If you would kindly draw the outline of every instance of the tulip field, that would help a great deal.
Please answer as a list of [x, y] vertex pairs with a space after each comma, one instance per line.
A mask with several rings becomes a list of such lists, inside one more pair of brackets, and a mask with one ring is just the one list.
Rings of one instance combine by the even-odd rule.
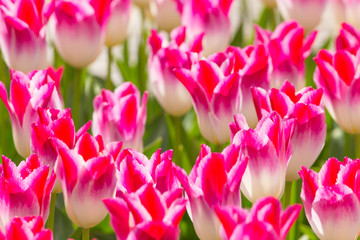
[[211, 239], [308, 240], [358, 240], [360, 229], [360, 90], [360, 1], [332, 0], [0, 0], [0, 240], [135, 240]]

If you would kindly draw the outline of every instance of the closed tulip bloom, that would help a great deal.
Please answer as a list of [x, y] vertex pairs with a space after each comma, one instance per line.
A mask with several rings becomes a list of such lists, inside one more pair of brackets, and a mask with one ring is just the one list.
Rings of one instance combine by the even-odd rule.
[[47, 67], [47, 61], [46, 50], [47, 46], [45, 36], [45, 30], [47, 19], [44, 14], [43, 10], [45, 1], [27, 0], [11, 1], [9, 0], [0, 2], [0, 13], [1, 17], [0, 24], [0, 44], [2, 53], [5, 61], [9, 68], [27, 73], [37, 69], [43, 69]]
[[287, 80], [293, 84], [296, 90], [299, 90], [305, 86], [305, 76], [304, 78], [305, 69], [304, 60], [311, 54], [311, 48], [317, 33], [316, 31], [312, 32], [305, 38], [305, 30], [300, 24], [295, 21], [285, 21], [276, 27], [273, 33], [256, 26], [256, 31], [255, 44], [264, 44], [270, 56], [270, 68], [271, 70], [269, 74], [270, 80], [270, 86], [276, 88], [280, 88], [285, 80]]
[[114, 158], [108, 146], [105, 146], [100, 136], [96, 138], [92, 137], [89, 133], [84, 133], [76, 143], [75, 147], [72, 151], [63, 141], [57, 139], [53, 139], [53, 143], [57, 146], [59, 156], [55, 166], [56, 173], [58, 177], [62, 187], [64, 197], [65, 207], [67, 214], [73, 223], [84, 228], [90, 228], [101, 222], [105, 217], [107, 212], [102, 200], [106, 198], [112, 198], [115, 194], [117, 177]]
[[223, 51], [226, 49], [230, 42], [230, 38], [231, 34], [230, 27], [229, 10], [233, 2], [232, 0], [228, 1], [192, 0], [184, 1], [177, 0], [180, 4], [181, 20], [182, 25], [187, 26], [189, 37], [193, 38], [198, 35], [204, 33], [203, 48], [203, 55], [208, 56], [216, 52]]
[[317, 89], [315, 90], [310, 87], [305, 88], [295, 93], [295, 87], [290, 83], [286, 81], [280, 90], [278, 89], [272, 89], [267, 92], [263, 89], [259, 88], [252, 88], [254, 102], [258, 115], [259, 119], [272, 110], [278, 112], [283, 119], [295, 119], [294, 132], [291, 141], [293, 152], [287, 168], [286, 177], [287, 181], [293, 181], [299, 179], [298, 172], [302, 166], [311, 167], [319, 155], [325, 143], [327, 125], [325, 119], [325, 111], [322, 102], [323, 89]]
[[145, 129], [146, 117], [146, 106], [148, 93], [146, 91], [142, 98], [139, 91], [136, 86], [129, 82], [124, 82], [112, 92], [103, 88], [102, 93], [95, 97], [93, 102], [94, 110], [92, 120], [92, 131], [94, 135], [102, 135], [105, 144], [108, 144], [112, 142], [123, 141], [123, 148], [132, 148], [141, 152], [143, 149], [143, 140], [142, 140]]
[[223, 153], [211, 153], [210, 147], [202, 144], [199, 156], [188, 177], [184, 170], [179, 167], [175, 167], [175, 173], [184, 188], [190, 205], [187, 207], [188, 213], [193, 223], [197, 236], [201, 239], [218, 239], [220, 223], [215, 213], [214, 207], [218, 205], [228, 205], [241, 206], [241, 200], [240, 185], [247, 163], [248, 159], [235, 150], [232, 145], [224, 149]]
[[292, 152], [291, 144], [290, 140], [292, 136], [294, 128], [294, 119], [283, 120], [277, 112], [272, 111], [261, 119], [255, 129], [249, 128], [243, 115], [239, 114], [234, 116], [235, 122], [231, 123], [230, 127], [233, 135], [232, 144], [243, 154], [249, 158], [248, 164], [241, 183], [241, 190], [247, 199], [253, 203], [261, 197], [270, 196], [280, 199], [284, 191], [286, 171]]
[[49, 107], [59, 109], [63, 109], [62, 97], [61, 99], [59, 87], [62, 71], [62, 69], [56, 71], [49, 67], [47, 70], [35, 71], [31, 72], [26, 75], [21, 72], [10, 70], [10, 76], [11, 80], [10, 85], [10, 101], [9, 101], [6, 88], [4, 84], [0, 81], [0, 97], [9, 112], [12, 124], [12, 130], [15, 147], [18, 153], [25, 158], [30, 155], [30, 132], [32, 123], [37, 122], [39, 117], [36, 110], [40, 107], [44, 108]]
[[54, 173], [49, 174], [49, 167], [41, 164], [37, 156], [33, 154], [26, 161], [22, 161], [18, 166], [9, 159], [2, 155], [2, 168], [0, 171], [0, 228], [3, 229], [11, 220], [14, 217], [36, 216], [40, 215], [46, 220], [49, 214], [50, 200], [50, 196], [56, 177]]
[[22, 218], [18, 217], [13, 218], [6, 226], [3, 236], [0, 229], [0, 240], [33, 240], [37, 239], [42, 240], [53, 240], [53, 235], [50, 229], [45, 229], [43, 219], [41, 216], [27, 216]]
[[301, 193], [301, 197], [303, 202], [306, 216], [315, 234], [322, 240], [331, 240], [340, 239], [349, 240], [358, 238], [360, 228], [360, 205], [359, 198], [360, 194], [358, 186], [359, 184], [359, 178], [360, 164], [358, 159], [354, 160], [347, 158], [342, 162], [334, 158], [330, 158], [322, 167], [319, 173], [313, 171], [304, 167], [299, 173], [303, 181]]
[[306, 31], [310, 31], [315, 29], [320, 22], [327, 2], [326, 0], [277, 0], [277, 4], [281, 14], [285, 20], [290, 20], [290, 19], [298, 21], [300, 25], [302, 25]]
[[107, 24], [106, 37], [105, 44], [109, 47], [111, 47], [122, 43], [126, 40], [128, 27], [130, 18], [131, 6], [131, 0], [112, 0], [110, 6], [110, 16]]
[[320, 50], [318, 54], [314, 59], [317, 65], [314, 75], [314, 80], [318, 88], [324, 88], [324, 102], [325, 106], [334, 120], [335, 120], [344, 131], [351, 134], [356, 134], [360, 133], [360, 124], [357, 120], [360, 115], [360, 106], [358, 102], [360, 96], [357, 90], [360, 82], [359, 72], [357, 70], [359, 67], [359, 62], [358, 58], [360, 51], [356, 51], [356, 56], [345, 50], [340, 50], [333, 53], [327, 50]]
[[193, 103], [197, 117], [198, 123], [202, 136], [207, 140], [216, 144], [225, 144], [230, 138], [230, 131], [228, 126], [231, 121], [234, 114], [241, 112], [241, 107], [242, 99], [240, 87], [240, 76], [238, 72], [227, 75], [225, 73], [214, 61], [203, 59], [193, 65], [192, 70], [181, 68], [183, 69], [174, 70], [178, 78], [187, 89], [192, 97]]
[[[186, 27], [180, 27], [173, 30], [170, 34], [171, 38], [169, 42], [164, 35], [153, 30], [148, 40], [148, 44], [150, 48], [150, 56], [148, 60], [148, 68], [150, 85], [155, 97], [165, 111], [166, 112], [174, 116], [180, 116], [185, 114], [191, 107], [192, 100], [190, 94], [174, 73], [174, 69], [179, 68], [191, 69], [191, 65], [197, 58], [197, 53], [201, 51], [202, 47], [201, 45], [202, 35], [190, 43], [186, 43]], [[195, 53], [189, 56], [188, 51]]]
[[217, 215], [222, 225], [220, 229], [221, 239], [225, 240], [246, 239], [281, 240], [285, 239], [287, 234], [299, 215], [302, 208], [301, 204], [297, 204], [289, 206], [284, 210], [282, 210], [280, 201], [273, 197], [266, 197], [257, 200], [249, 211], [238, 206], [217, 206], [215, 209]]
[[182, 217], [185, 212], [186, 206], [186, 201], [182, 196], [182, 189], [179, 188], [169, 194], [161, 194], [151, 183], [144, 185], [135, 192], [126, 194], [122, 194], [119, 198], [110, 198], [103, 200], [110, 214], [110, 222], [119, 240], [132, 239], [164, 239], [175, 240], [179, 238], [180, 234], [179, 224]]
[[65, 61], [74, 67], [79, 68], [85, 67], [94, 61], [100, 53], [101, 49], [105, 42], [107, 21], [109, 17], [110, 0], [85, 0], [81, 1], [61, 0], [57, 0], [51, 3], [54, 3], [52, 16], [53, 40], [60, 55]]

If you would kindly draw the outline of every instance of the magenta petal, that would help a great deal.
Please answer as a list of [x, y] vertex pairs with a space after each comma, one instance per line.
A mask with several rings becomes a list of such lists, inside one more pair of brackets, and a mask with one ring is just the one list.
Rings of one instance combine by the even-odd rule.
[[128, 223], [129, 223], [129, 210], [125, 201], [121, 199], [117, 198], [112, 198], [114, 199], [108, 198], [110, 199], [104, 199], [103, 201], [110, 214], [110, 221], [111, 225], [115, 231], [117, 236], [121, 239], [126, 239], [130, 231], [130, 227]]
[[87, 132], [83, 134], [78, 140], [75, 147], [75, 151], [77, 152], [83, 157], [84, 161], [86, 161], [90, 159], [90, 158], [97, 157], [100, 149], [99, 150], [99, 145], [95, 138], [88, 133]]
[[301, 211], [302, 207], [300, 204], [296, 204], [296, 205], [289, 206], [283, 213], [281, 217], [281, 238], [284, 239], [285, 239], [288, 232], [297, 219]]

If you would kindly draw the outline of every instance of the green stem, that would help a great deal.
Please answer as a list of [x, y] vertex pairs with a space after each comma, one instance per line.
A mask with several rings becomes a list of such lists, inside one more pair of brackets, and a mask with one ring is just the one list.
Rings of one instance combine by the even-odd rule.
[[140, 41], [139, 45], [138, 60], [138, 87], [141, 93], [145, 92], [146, 86], [146, 63], [147, 59], [146, 52], [146, 33], [145, 20], [146, 16], [144, 8], [141, 8], [142, 22], [142, 28]]
[[51, 193], [50, 210], [49, 216], [47, 222], [47, 228], [48, 228], [52, 231], [54, 230], [54, 226], [55, 212], [56, 195], [56, 193]]
[[172, 122], [174, 130], [173, 139], [173, 152], [174, 150], [173, 158], [178, 166], [184, 167], [183, 166], [182, 161], [181, 150], [182, 146], [181, 141], [181, 117], [176, 117], [172, 116]]
[[108, 61], [107, 72], [107, 76], [106, 87], [107, 89], [112, 91], [113, 89], [113, 84], [111, 80], [111, 71], [112, 59], [113, 61], [112, 56], [112, 48], [110, 47], [108, 47]]
[[355, 136], [354, 134], [355, 144], [355, 156], [356, 158], [360, 158], [360, 134], [356, 134]]
[[83, 92], [82, 85], [82, 78], [81, 80], [82, 74], [82, 70], [84, 69], [75, 69], [74, 75], [73, 86], [74, 91], [72, 105], [72, 116], [76, 127], [79, 128], [80, 124], [80, 115], [81, 117], [80, 108]]
[[90, 238], [90, 229], [88, 228], [82, 228], [82, 240], [89, 240]]
[[291, 201], [292, 184], [292, 182], [286, 181], [285, 186], [284, 195], [283, 208], [285, 208], [289, 206]]
[[[283, 206], [284, 209], [290, 205], [292, 204], [299, 203], [300, 201], [300, 192], [298, 187], [299, 185], [299, 181], [301, 180], [296, 180], [298, 181], [290, 182], [289, 186], [291, 191], [289, 204], [285, 206]], [[301, 219], [298, 219], [290, 230], [288, 234], [287, 239], [293, 240], [298, 239], [299, 228], [302, 221], [299, 220]]]

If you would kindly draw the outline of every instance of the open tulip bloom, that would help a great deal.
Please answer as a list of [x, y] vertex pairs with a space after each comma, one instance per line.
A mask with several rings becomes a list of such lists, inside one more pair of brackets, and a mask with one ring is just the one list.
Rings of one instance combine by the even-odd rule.
[[64, 198], [66, 211], [70, 219], [77, 225], [83, 228], [88, 229], [100, 223], [105, 217], [107, 212], [102, 200], [106, 198], [112, 198], [115, 194], [117, 177], [114, 159], [118, 153], [121, 146], [121, 142], [113, 146], [108, 145], [104, 146], [101, 136], [93, 137], [88, 133], [84, 133], [77, 142], [73, 150], [69, 149], [65, 143], [58, 139], [54, 138], [53, 142], [57, 147], [59, 156], [55, 166], [56, 173], [62, 187]]
[[259, 88], [252, 88], [254, 103], [258, 114], [258, 118], [261, 119], [263, 115], [273, 111], [278, 112], [283, 119], [293, 119], [295, 120], [293, 136], [291, 138], [291, 143], [293, 152], [287, 168], [286, 179], [289, 181], [293, 181], [299, 179], [298, 172], [302, 166], [311, 167], [319, 155], [325, 143], [327, 125], [325, 121], [325, 113], [322, 101], [322, 97], [323, 89], [317, 89], [315, 90], [310, 87], [302, 89], [298, 92], [295, 92], [295, 88], [291, 83], [286, 81], [280, 90], [273, 88], [267, 92], [263, 89]]
[[217, 215], [222, 225], [220, 231], [221, 239], [226, 240], [246, 239], [267, 240], [285, 240], [287, 233], [295, 222], [302, 208], [301, 204], [296, 204], [288, 207], [284, 210], [282, 210], [280, 201], [272, 197], [266, 197], [258, 199], [249, 211], [238, 206], [216, 206], [215, 209]]
[[47, 18], [44, 14], [44, 0], [20, 0], [14, 1], [8, 0], [0, 1], [0, 43], [1, 49], [4, 59], [8, 66], [12, 69], [21, 71], [25, 73], [38, 69], [43, 69], [47, 67], [47, 59], [46, 50], [47, 46], [45, 36], [45, 31]]
[[267, 196], [271, 196], [280, 199], [284, 191], [286, 171], [292, 152], [291, 144], [290, 140], [292, 136], [294, 128], [294, 119], [287, 119], [283, 120], [277, 112], [273, 111], [263, 116], [259, 122], [255, 129], [249, 128], [243, 115], [239, 114], [234, 116], [235, 122], [231, 123], [230, 127], [233, 135], [232, 144], [236, 149], [249, 158], [248, 163], [241, 184], [241, 190], [247, 199], [254, 203], [259, 198]]
[[303, 181], [301, 196], [304, 206], [306, 216], [312, 228], [316, 234], [321, 240], [349, 239], [357, 239], [360, 229], [360, 204], [359, 199], [360, 195], [359, 188], [359, 179], [360, 163], [358, 159], [354, 160], [345, 157], [344, 162], [339, 161], [335, 158], [330, 158], [322, 167], [319, 173], [313, 171], [304, 167], [299, 173]]
[[311, 32], [304, 40], [305, 34], [305, 30], [300, 24], [295, 21], [285, 21], [277, 26], [273, 33], [257, 26], [255, 27], [256, 31], [255, 44], [264, 44], [270, 56], [270, 86], [276, 88], [280, 88], [286, 79], [294, 85], [296, 90], [299, 90], [305, 86], [304, 67], [304, 60], [311, 54], [311, 48], [317, 34], [317, 31]]
[[197, 116], [198, 123], [202, 136], [207, 140], [216, 144], [225, 144], [230, 138], [230, 131], [228, 125], [231, 121], [233, 115], [241, 111], [241, 104], [242, 100], [240, 88], [240, 75], [236, 72], [226, 76], [221, 68], [213, 61], [203, 59], [194, 64], [191, 70], [183, 68], [175, 70], [176, 75], [190, 93]]
[[59, 94], [59, 88], [62, 71], [62, 68], [57, 71], [49, 67], [47, 70], [35, 71], [31, 72], [26, 75], [22, 72], [10, 70], [10, 75], [11, 79], [10, 86], [10, 100], [9, 102], [7, 91], [4, 83], [0, 82], [0, 97], [9, 112], [11, 120], [13, 136], [15, 147], [18, 153], [25, 158], [30, 155], [30, 132], [32, 123], [37, 122], [39, 118], [36, 110], [40, 107], [44, 108], [49, 107], [59, 109], [63, 108], [62, 98]]
[[211, 153], [211, 149], [207, 145], [202, 145], [199, 156], [188, 177], [184, 170], [176, 166], [175, 171], [177, 177], [183, 186], [189, 201], [187, 209], [189, 215], [192, 220], [197, 236], [201, 239], [218, 239], [219, 235], [218, 231], [220, 224], [216, 216], [214, 208], [217, 205], [230, 205], [241, 206], [241, 201], [240, 186], [242, 177], [246, 167], [248, 159], [235, 150], [232, 145], [224, 149], [223, 153]]
[[18, 217], [13, 218], [5, 227], [5, 231], [2, 232], [0, 228], [0, 240], [20, 240], [18, 239], [25, 240], [53, 240], [53, 235], [50, 229], [45, 229], [43, 219], [41, 216], [27, 216], [22, 218]]
[[49, 174], [49, 167], [45, 165], [42, 165], [37, 156], [33, 154], [26, 161], [22, 161], [18, 166], [9, 159], [2, 155], [2, 163], [0, 171], [0, 229], [4, 229], [6, 225], [10, 222], [13, 217], [37, 216], [40, 215], [45, 221], [49, 215], [50, 197], [51, 191], [55, 182], [56, 177], [54, 173]]
[[337, 37], [336, 36], [335, 44], [336, 50], [346, 50], [350, 52], [355, 55], [360, 46], [360, 31], [351, 25], [345, 22], [341, 24], [341, 28]]
[[144, 185], [135, 192], [126, 194], [122, 194], [122, 196], [117, 198], [110, 198], [103, 200], [110, 214], [110, 221], [119, 240], [132, 239], [164, 239], [175, 240], [179, 238], [180, 233], [179, 224], [182, 217], [185, 212], [186, 206], [186, 201], [182, 196], [182, 189], [180, 188], [170, 194], [162, 194], [150, 183]]

